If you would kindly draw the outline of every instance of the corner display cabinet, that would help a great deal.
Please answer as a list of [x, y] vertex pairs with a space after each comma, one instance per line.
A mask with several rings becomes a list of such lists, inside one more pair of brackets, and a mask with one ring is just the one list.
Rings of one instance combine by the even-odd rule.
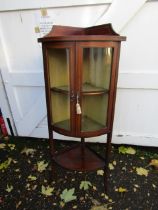
[[[121, 40], [123, 42], [126, 38], [118, 35], [112, 28], [110, 24], [101, 25], [87, 28], [83, 28], [64, 26], [60, 26], [54, 25], [50, 33], [43, 37], [38, 39], [39, 42], [42, 42], [44, 65], [45, 84], [49, 134], [51, 149], [51, 155], [54, 162], [65, 168], [80, 171], [89, 171], [104, 168], [105, 172], [105, 179], [106, 181], [108, 164], [111, 147], [111, 142], [115, 103], [117, 82], [120, 47]], [[55, 141], [53, 138], [53, 131], [68, 136], [81, 138], [81, 142], [61, 151], [56, 151], [55, 146]], [[103, 135], [103, 134], [107, 134], [107, 141], [105, 153], [105, 157], [102, 157], [90, 148], [85, 142], [85, 138]]]

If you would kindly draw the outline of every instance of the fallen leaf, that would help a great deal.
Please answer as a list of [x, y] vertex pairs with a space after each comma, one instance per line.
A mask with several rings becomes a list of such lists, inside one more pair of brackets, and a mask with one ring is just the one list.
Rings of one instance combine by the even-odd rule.
[[152, 159], [149, 164], [149, 165], [155, 167], [153, 168], [158, 169], [158, 160], [156, 159]]
[[136, 171], [138, 175], [143, 176], [143, 175], [147, 177], [148, 175], [148, 170], [141, 167], [137, 167], [139, 168], [136, 168]]
[[128, 154], [134, 155], [136, 152], [136, 150], [134, 148], [130, 147], [128, 147], [126, 151], [127, 155]]
[[73, 200], [76, 200], [77, 197], [74, 195], [73, 195], [75, 191], [75, 188], [71, 188], [73, 189], [67, 190], [68, 189], [63, 190], [62, 195], [61, 193], [60, 197], [65, 203], [69, 202]]
[[62, 207], [62, 209], [65, 205], [65, 204], [62, 200], [60, 203], [60, 207]]
[[125, 166], [121, 168], [123, 169], [122, 170], [126, 171], [127, 170]]
[[42, 185], [41, 189], [41, 193], [44, 195], [49, 196], [51, 196], [53, 191], [54, 191], [54, 188], [53, 188], [49, 186], [46, 187]]
[[105, 194], [105, 196], [104, 196], [107, 201], [109, 198], [109, 196]]
[[13, 164], [14, 163], [17, 163], [18, 161], [14, 159], [12, 159]]
[[18, 201], [20, 202], [16, 203], [16, 209], [18, 209], [22, 202], [23, 201]]
[[21, 154], [26, 154], [27, 156], [30, 155], [34, 154], [36, 151], [35, 149], [25, 147], [21, 152]]
[[30, 175], [29, 174], [28, 178], [30, 181], [34, 181], [38, 178], [37, 177]]
[[126, 154], [130, 154], [134, 155], [136, 152], [137, 151], [133, 148], [131, 147], [127, 147], [121, 146], [119, 148], [119, 153]]
[[27, 183], [26, 185], [26, 189], [29, 190], [30, 190], [30, 183]]
[[3, 170], [8, 168], [12, 161], [12, 158], [8, 158], [8, 159], [0, 164], [0, 170]]
[[120, 187], [116, 189], [114, 190], [121, 193], [126, 192], [127, 192], [127, 189], [122, 187]]
[[110, 170], [114, 170], [114, 167], [112, 163], [108, 163], [110, 164], [108, 166]]
[[117, 162], [116, 164], [116, 161], [111, 162], [114, 163], [112, 164], [116, 166]]
[[0, 143], [0, 149], [4, 149], [6, 146], [6, 144], [2, 143]]
[[12, 150], [16, 149], [15, 148], [15, 144], [8, 144], [8, 147]]
[[121, 146], [118, 148], [119, 152], [119, 153], [126, 154], [126, 147], [122, 146]]
[[49, 164], [44, 162], [44, 161], [41, 161], [37, 162], [37, 169], [39, 172], [43, 172], [45, 169], [46, 171], [46, 169], [48, 165]]
[[37, 185], [34, 185], [32, 188], [32, 190], [35, 190], [37, 187]]
[[7, 186], [6, 191], [10, 193], [13, 189], [13, 186], [12, 185], [8, 185], [7, 183]]
[[152, 184], [153, 188], [156, 188], [156, 185], [154, 184]]
[[84, 197], [80, 197], [80, 198], [81, 203], [84, 199]]
[[97, 190], [96, 186], [93, 186], [93, 190], [97, 191], [95, 190]]
[[91, 185], [92, 187], [92, 184], [88, 181], [81, 181], [80, 185], [80, 189], [88, 190]]
[[97, 170], [97, 175], [99, 175], [103, 176], [104, 174], [104, 170]]

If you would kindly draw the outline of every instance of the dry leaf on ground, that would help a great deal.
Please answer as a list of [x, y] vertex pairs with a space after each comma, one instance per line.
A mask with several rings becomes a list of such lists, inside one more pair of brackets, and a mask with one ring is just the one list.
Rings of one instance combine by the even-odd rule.
[[127, 189], [122, 187], [120, 187], [116, 189], [114, 190], [121, 193], [126, 192], [127, 192]]
[[156, 159], [152, 159], [149, 164], [149, 165], [155, 167], [153, 168], [158, 169], [158, 160]]
[[41, 189], [41, 193], [44, 195], [49, 196], [51, 196], [53, 191], [54, 191], [54, 188], [53, 188], [49, 186], [46, 187], [42, 185]]
[[97, 175], [99, 175], [103, 176], [104, 174], [104, 170], [97, 170]]
[[141, 176], [143, 176], [143, 175], [147, 177], [148, 175], [148, 170], [144, 168], [140, 167], [137, 167], [136, 170], [137, 174]]

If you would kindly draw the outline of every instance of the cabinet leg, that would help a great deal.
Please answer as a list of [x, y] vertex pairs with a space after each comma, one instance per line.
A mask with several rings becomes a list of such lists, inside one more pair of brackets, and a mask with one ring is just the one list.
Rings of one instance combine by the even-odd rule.
[[53, 136], [53, 132], [51, 131], [49, 135], [49, 140], [50, 150], [50, 154], [52, 158], [55, 154], [55, 148]]
[[56, 175], [55, 171], [56, 173], [55, 166], [54, 158], [55, 154], [55, 141], [54, 143], [55, 140], [53, 138], [53, 133], [52, 130], [49, 134], [49, 138], [50, 150], [51, 162], [51, 166], [52, 172], [50, 178], [51, 182], [52, 180], [52, 175], [54, 179], [56, 176]]
[[108, 133], [107, 136], [107, 141], [105, 155], [105, 160], [104, 175], [104, 183], [105, 193], [107, 193], [108, 189], [108, 183], [109, 169], [108, 164], [109, 166], [109, 162], [111, 150], [111, 143], [112, 133]]
[[82, 136], [81, 141], [81, 152], [82, 166], [82, 170], [85, 171], [85, 140]]

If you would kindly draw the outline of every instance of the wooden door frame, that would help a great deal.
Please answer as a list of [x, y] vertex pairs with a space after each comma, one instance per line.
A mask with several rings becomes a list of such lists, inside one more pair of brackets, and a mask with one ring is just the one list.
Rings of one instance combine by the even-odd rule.
[[[108, 133], [112, 132], [112, 128], [113, 124], [114, 113], [116, 93], [115, 88], [116, 90], [117, 85], [117, 81], [118, 73], [117, 68], [118, 66], [119, 56], [120, 42], [109, 41], [109, 42], [98, 41], [94, 41], [88, 42], [82, 41], [76, 43], [76, 72], [77, 78], [79, 78], [76, 83], [77, 85], [77, 91], [79, 91], [81, 96], [82, 74], [83, 66], [82, 68], [83, 60], [83, 48], [86, 47], [112, 47], [113, 49], [113, 54], [111, 71], [111, 75], [109, 89], [110, 91], [108, 95], [109, 95], [108, 101], [107, 120], [107, 127], [104, 128], [97, 131], [81, 132], [81, 115], [79, 115], [75, 118], [77, 118], [77, 124], [76, 136], [86, 137], [97, 136], [107, 133]], [[82, 105], [82, 97], [81, 97], [80, 102]]]
[[[75, 109], [75, 101], [71, 100], [71, 96], [75, 91], [75, 83], [74, 79], [75, 77], [74, 73], [75, 65], [75, 42], [71, 41], [69, 42], [58, 42], [44, 43], [43, 46], [43, 55], [44, 67], [45, 85], [46, 99], [47, 107], [48, 125], [49, 133], [49, 137], [51, 138], [53, 130], [61, 134], [68, 136], [74, 136], [75, 134], [75, 117], [74, 119], [75, 113], [74, 115]], [[52, 125], [53, 120], [52, 117], [51, 95], [50, 92], [50, 82], [48, 58], [48, 49], [62, 49], [66, 48], [70, 49], [69, 60], [69, 72], [70, 92], [69, 96], [70, 104], [70, 131], [65, 130]]]

